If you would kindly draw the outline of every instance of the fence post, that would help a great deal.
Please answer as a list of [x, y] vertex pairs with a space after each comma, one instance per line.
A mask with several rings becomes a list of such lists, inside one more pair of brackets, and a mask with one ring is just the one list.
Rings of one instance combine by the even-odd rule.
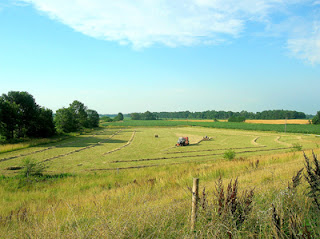
[[191, 221], [191, 230], [194, 231], [195, 229], [196, 219], [197, 215], [197, 208], [199, 196], [198, 197], [199, 191], [199, 178], [193, 178], [192, 196], [192, 204]]

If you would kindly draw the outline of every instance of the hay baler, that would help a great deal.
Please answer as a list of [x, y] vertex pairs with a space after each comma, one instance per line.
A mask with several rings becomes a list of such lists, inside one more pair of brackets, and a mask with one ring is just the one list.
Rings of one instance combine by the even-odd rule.
[[178, 141], [176, 145], [177, 146], [185, 146], [189, 145], [189, 141], [188, 137], [179, 137]]

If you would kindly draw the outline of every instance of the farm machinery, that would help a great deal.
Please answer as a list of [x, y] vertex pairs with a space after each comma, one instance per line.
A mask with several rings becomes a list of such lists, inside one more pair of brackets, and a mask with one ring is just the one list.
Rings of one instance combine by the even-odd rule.
[[176, 145], [177, 146], [185, 146], [189, 145], [189, 138], [187, 137], [179, 137], [178, 141]]

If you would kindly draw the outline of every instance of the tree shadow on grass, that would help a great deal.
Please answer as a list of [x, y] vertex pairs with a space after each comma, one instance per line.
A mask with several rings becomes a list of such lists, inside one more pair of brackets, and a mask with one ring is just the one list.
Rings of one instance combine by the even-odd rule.
[[123, 144], [127, 142], [127, 140], [110, 139], [106, 138], [107, 139], [101, 139], [93, 137], [81, 137], [68, 142], [60, 142], [55, 144], [47, 145], [39, 145], [36, 147], [41, 147], [48, 148], [46, 147], [63, 148], [81, 148], [91, 146], [98, 144], [100, 144], [96, 146], [103, 146], [104, 144], [115, 143]]

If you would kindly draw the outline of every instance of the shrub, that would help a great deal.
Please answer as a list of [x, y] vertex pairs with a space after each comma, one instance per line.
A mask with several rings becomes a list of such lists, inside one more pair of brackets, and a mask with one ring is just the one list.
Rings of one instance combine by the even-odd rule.
[[21, 172], [21, 175], [26, 178], [30, 177], [31, 176], [42, 176], [43, 174], [44, 169], [45, 169], [44, 165], [36, 163], [33, 159], [26, 158], [23, 162], [23, 168]]
[[293, 147], [293, 151], [301, 151], [302, 149], [302, 145], [301, 145], [298, 143], [294, 143], [292, 149]]
[[233, 160], [234, 159], [236, 154], [235, 151], [234, 151], [230, 149], [230, 150], [225, 151], [223, 157], [224, 158], [229, 160]]

